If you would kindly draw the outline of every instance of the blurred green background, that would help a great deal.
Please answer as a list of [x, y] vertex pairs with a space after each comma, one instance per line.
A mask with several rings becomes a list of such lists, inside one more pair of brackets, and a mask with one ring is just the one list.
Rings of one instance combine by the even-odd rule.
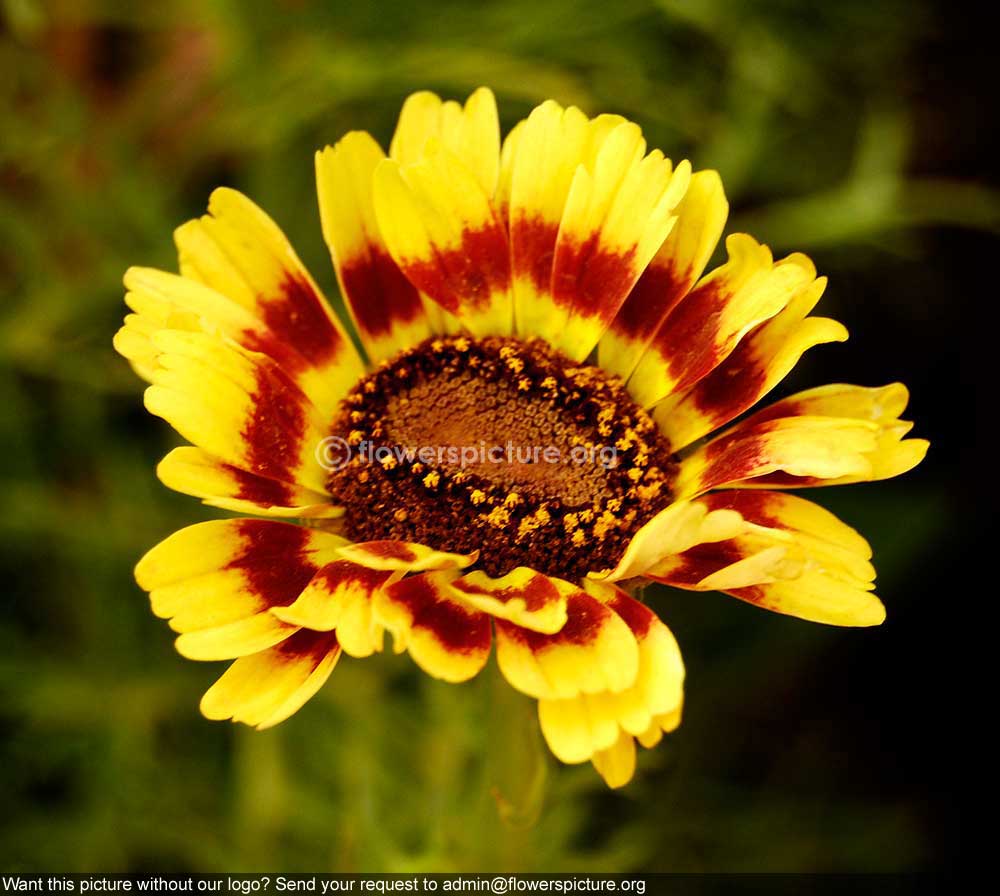
[[[995, 258], [999, 213], [987, 53], [957, 4], [879, 0], [732, 2], [724, 0], [563, 0], [249, 3], [208, 0], [121, 4], [3, 0], [0, 4], [0, 553], [3, 607], [0, 613], [0, 867], [6, 870], [522, 870], [825, 871], [937, 869], [955, 863], [959, 849], [958, 774], [964, 750], [962, 722], [949, 722], [962, 673], [953, 558], [966, 535], [965, 487], [974, 377], [967, 364], [971, 299], [982, 292], [983, 259]], [[889, 619], [879, 630], [840, 631], [768, 614], [719, 595], [655, 591], [650, 599], [679, 636], [689, 668], [687, 717], [678, 734], [642, 758], [637, 779], [622, 792], [609, 793], [589, 767], [562, 768], [541, 749], [531, 705], [488, 673], [460, 688], [430, 681], [404, 657], [342, 662], [321, 694], [280, 728], [261, 734], [199, 718], [197, 699], [223, 667], [183, 661], [131, 578], [131, 566], [144, 550], [176, 528], [213, 515], [194, 500], [169, 493], [154, 480], [153, 465], [178, 439], [141, 409], [141, 384], [110, 346], [122, 314], [120, 275], [132, 263], [173, 268], [172, 228], [203, 211], [210, 188], [226, 183], [248, 192], [280, 222], [330, 297], [337, 290], [318, 224], [311, 153], [351, 128], [367, 128], [386, 144], [402, 99], [423, 86], [459, 98], [482, 83], [497, 91], [505, 129], [546, 97], [632, 117], [667, 155], [721, 170], [733, 206], [730, 229], [747, 229], [779, 251], [806, 250], [832, 279], [821, 309], [849, 325], [848, 345], [815, 349], [781, 391], [832, 381], [909, 383], [917, 432], [934, 443], [927, 464], [900, 481], [812, 494], [866, 534], [874, 546]]]

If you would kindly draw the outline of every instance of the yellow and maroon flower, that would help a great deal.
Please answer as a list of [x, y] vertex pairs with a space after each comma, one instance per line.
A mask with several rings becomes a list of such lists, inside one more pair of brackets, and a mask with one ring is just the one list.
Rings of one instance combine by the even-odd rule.
[[635, 768], [635, 742], [649, 748], [680, 723], [685, 667], [667, 626], [636, 595], [644, 582], [723, 592], [772, 610], [831, 625], [875, 625], [884, 619], [866, 540], [827, 511], [785, 489], [882, 479], [910, 470], [926, 454], [926, 441], [905, 439], [906, 388], [831, 385], [794, 395], [740, 419], [815, 345], [847, 339], [841, 323], [810, 315], [826, 283], [801, 253], [779, 260], [747, 234], [727, 237], [727, 262], [704, 274], [725, 225], [727, 204], [719, 176], [649, 151], [636, 124], [543, 102], [501, 142], [494, 97], [481, 88], [462, 106], [422, 92], [407, 99], [387, 156], [368, 133], [353, 132], [315, 157], [322, 227], [364, 359], [276, 224], [245, 196], [226, 188], [213, 192], [207, 215], [176, 230], [180, 274], [133, 267], [125, 276], [130, 312], [114, 343], [149, 385], [144, 403], [192, 444], [169, 452], [157, 469], [163, 483], [214, 506], [256, 516], [203, 523], [177, 532], [146, 554], [135, 570], [157, 616], [169, 619], [180, 654], [198, 660], [236, 660], [201, 700], [204, 715], [264, 728], [286, 719], [322, 686], [342, 653], [361, 658], [382, 650], [386, 632], [429, 675], [456, 683], [481, 671], [495, 643], [498, 666], [512, 686], [537, 700], [542, 733], [556, 757], [568, 763], [591, 761], [612, 787], [627, 783]]

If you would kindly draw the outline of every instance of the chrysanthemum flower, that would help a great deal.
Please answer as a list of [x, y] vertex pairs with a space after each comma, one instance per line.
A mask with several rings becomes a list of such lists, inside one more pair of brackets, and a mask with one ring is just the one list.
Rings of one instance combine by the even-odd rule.
[[170, 620], [181, 655], [198, 660], [235, 660], [200, 702], [203, 715], [266, 728], [289, 717], [324, 684], [342, 653], [361, 658], [383, 649], [384, 632], [428, 674], [452, 683], [467, 680], [482, 670], [495, 643], [498, 666], [512, 686], [537, 700], [541, 730], [554, 755], [568, 763], [591, 761], [612, 787], [633, 776], [636, 741], [649, 748], [680, 721], [684, 666], [669, 628], [637, 596], [644, 582], [724, 592], [764, 608], [822, 623], [865, 626], [883, 621], [867, 542], [829, 512], [785, 489], [884, 479], [916, 466], [928, 443], [905, 439], [906, 387], [824, 386], [794, 395], [732, 423], [781, 381], [808, 348], [848, 337], [841, 323], [810, 315], [826, 285], [804, 254], [774, 260], [768, 248], [743, 233], [726, 238], [727, 262], [703, 274], [724, 228], [728, 207], [718, 175], [649, 151], [637, 125], [543, 102], [501, 142], [494, 96], [481, 88], [463, 106], [420, 92], [406, 101], [387, 156], [368, 133], [353, 132], [315, 157], [322, 228], [365, 361], [276, 224], [245, 196], [226, 188], [213, 192], [207, 215], [176, 230], [180, 275], [134, 267], [125, 276], [129, 314], [114, 343], [149, 385], [144, 404], [193, 444], [170, 451], [157, 470], [166, 486], [253, 517], [206, 522], [178, 531], [148, 553], [135, 570], [156, 615]]

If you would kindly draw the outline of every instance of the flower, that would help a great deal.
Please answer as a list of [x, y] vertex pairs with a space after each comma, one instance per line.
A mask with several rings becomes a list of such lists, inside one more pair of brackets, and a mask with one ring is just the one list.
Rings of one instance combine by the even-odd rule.
[[559, 760], [592, 763], [612, 787], [627, 783], [635, 768], [635, 742], [649, 748], [680, 723], [685, 668], [671, 631], [637, 595], [644, 582], [723, 592], [773, 611], [836, 625], [875, 625], [884, 619], [866, 541], [841, 520], [785, 489], [883, 479], [909, 470], [924, 457], [927, 442], [905, 439], [906, 387], [826, 386], [793, 395], [733, 423], [776, 385], [810, 346], [847, 339], [841, 323], [810, 315], [827, 282], [802, 253], [775, 261], [769, 249], [743, 233], [726, 238], [727, 262], [703, 275], [725, 225], [727, 205], [719, 175], [649, 151], [635, 123], [544, 102], [501, 141], [494, 95], [480, 88], [462, 106], [422, 91], [407, 99], [387, 156], [370, 135], [354, 131], [315, 157], [322, 228], [366, 363], [276, 224], [246, 197], [228, 188], [212, 193], [208, 214], [176, 230], [180, 275], [133, 267], [125, 276], [129, 314], [114, 344], [146, 381], [145, 405], [193, 444], [170, 451], [156, 471], [166, 486], [251, 517], [201, 523], [175, 533], [149, 552], [135, 570], [157, 616], [171, 620], [179, 653], [194, 660], [235, 660], [200, 702], [203, 715], [266, 728], [290, 716], [323, 685], [342, 653], [361, 658], [383, 649], [385, 631], [427, 674], [453, 683], [468, 680], [483, 668], [495, 642], [498, 666], [512, 686], [537, 700], [542, 733]]

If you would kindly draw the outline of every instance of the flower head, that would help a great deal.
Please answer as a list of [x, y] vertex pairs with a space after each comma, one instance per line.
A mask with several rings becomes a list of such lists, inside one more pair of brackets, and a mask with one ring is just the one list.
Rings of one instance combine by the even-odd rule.
[[362, 658], [382, 649], [386, 632], [428, 675], [458, 683], [479, 673], [495, 643], [498, 665], [512, 686], [537, 699], [542, 732], [555, 755], [567, 763], [591, 761], [611, 786], [633, 776], [636, 742], [649, 748], [680, 723], [685, 667], [667, 625], [635, 595], [644, 581], [725, 593], [774, 611], [837, 625], [873, 625], [884, 619], [866, 541], [827, 511], [785, 489], [882, 479], [907, 471], [922, 459], [928, 443], [905, 439], [906, 388], [831, 385], [796, 394], [732, 423], [776, 386], [810, 346], [847, 339], [841, 323], [810, 315], [826, 283], [801, 253], [779, 260], [749, 235], [726, 239], [727, 262], [704, 274], [724, 227], [728, 207], [718, 175], [649, 151], [636, 124], [543, 102], [501, 142], [494, 96], [481, 88], [462, 106], [422, 92], [407, 99], [387, 156], [370, 135], [356, 131], [316, 155], [320, 220], [364, 359], [277, 226], [249, 198], [226, 188], [212, 193], [208, 214], [177, 229], [180, 275], [133, 267], [125, 276], [130, 313], [114, 344], [150, 384], [144, 403], [192, 444], [170, 452], [157, 469], [163, 483], [212, 505], [252, 516], [193, 525], [167, 538], [140, 561], [135, 575], [189, 659], [236, 660], [202, 698], [203, 714], [266, 728], [292, 715], [326, 680], [342, 653]]

